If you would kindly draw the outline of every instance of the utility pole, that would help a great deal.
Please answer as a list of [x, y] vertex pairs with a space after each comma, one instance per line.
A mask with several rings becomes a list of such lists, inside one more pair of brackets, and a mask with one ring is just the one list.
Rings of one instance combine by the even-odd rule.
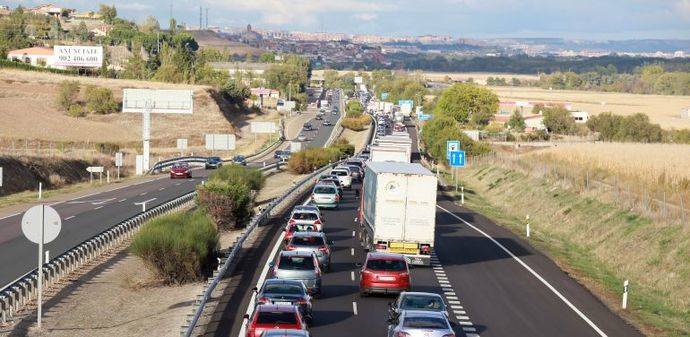
[[208, 17], [208, 12], [209, 8], [207, 6], [206, 11], [206, 17], [205, 28], [207, 29], [209, 28]]
[[202, 6], [200, 6], [199, 11], [199, 30], [202, 30], [203, 26], [202, 27], [203, 23], [202, 21], [203, 19], [203, 10]]

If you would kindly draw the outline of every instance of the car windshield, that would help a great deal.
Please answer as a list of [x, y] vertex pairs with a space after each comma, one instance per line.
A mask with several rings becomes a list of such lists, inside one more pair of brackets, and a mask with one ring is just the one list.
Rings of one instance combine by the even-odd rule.
[[316, 220], [318, 219], [318, 215], [316, 213], [308, 212], [296, 212], [292, 215], [292, 219], [299, 220]]
[[340, 170], [336, 171], [332, 171], [331, 173], [338, 176], [346, 176], [349, 174], [345, 171], [341, 171]]
[[373, 259], [368, 261], [366, 265], [367, 269], [382, 271], [402, 271], [406, 270], [406, 265], [405, 261], [401, 260]]
[[405, 317], [404, 319], [403, 326], [409, 328], [432, 329], [447, 329], [448, 327], [445, 320], [439, 317], [421, 317]]
[[317, 186], [316, 188], [315, 186], [314, 193], [317, 194], [334, 194], [336, 193], [335, 188], [327, 186]]
[[267, 311], [261, 311], [258, 315], [257, 324], [297, 324], [297, 318], [294, 312], [283, 312], [275, 311], [277, 312]]
[[243, 161], [245, 159], [244, 156], [235, 156], [234, 159], [236, 161]]
[[188, 166], [188, 164], [184, 163], [175, 163], [177, 164], [173, 164], [172, 168], [187, 168]]
[[286, 270], [314, 270], [314, 262], [312, 257], [296, 256], [283, 256], [280, 258], [279, 269]]
[[221, 158], [219, 157], [211, 157], [210, 156], [209, 161], [213, 162], [217, 162], [221, 161]]
[[303, 294], [303, 290], [300, 286], [296, 285], [286, 284], [268, 284], [264, 287], [263, 292], [265, 294], [284, 294], [299, 295]]
[[322, 237], [318, 236], [301, 237], [294, 236], [291, 241], [291, 244], [295, 246], [306, 247], [319, 247], [324, 245], [324, 241]]
[[401, 309], [414, 310], [423, 310], [440, 311], [444, 310], [444, 306], [443, 301], [439, 298], [435, 296], [415, 295], [405, 295], [402, 301], [401, 305]]

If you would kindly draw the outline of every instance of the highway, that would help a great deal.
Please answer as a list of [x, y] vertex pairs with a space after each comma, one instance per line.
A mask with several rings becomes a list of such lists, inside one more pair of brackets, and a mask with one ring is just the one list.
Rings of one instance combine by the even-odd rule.
[[[62, 218], [62, 229], [58, 238], [43, 248], [50, 252], [51, 257], [57, 256], [88, 239], [139, 213], [143, 207], [138, 203], [146, 201], [147, 209], [161, 204], [190, 192], [213, 171], [195, 168], [192, 179], [181, 179], [171, 180], [166, 173], [159, 178], [139, 183], [124, 186], [100, 193], [81, 197], [52, 204]], [[37, 256], [37, 246], [25, 239], [21, 231], [21, 218], [23, 213], [11, 215], [0, 219], [0, 289], [36, 268]], [[322, 126], [320, 121], [310, 120], [317, 127], [316, 131], [310, 132], [309, 139], [304, 143], [308, 147], [323, 147], [334, 128]], [[274, 163], [273, 152], [256, 159], [248, 165], [258, 167], [264, 163], [269, 164]], [[341, 117], [339, 113], [331, 117], [332, 122]], [[285, 143], [281, 148], [287, 147]]]
[[[413, 290], [441, 293], [449, 305], [457, 336], [477, 337], [534, 336], [587, 336], [634, 337], [643, 335], [612, 312], [586, 289], [571, 278], [546, 256], [533, 249], [525, 241], [481, 215], [457, 205], [440, 191], [437, 197], [436, 228], [436, 244], [431, 267], [416, 267], [411, 270]], [[332, 272], [324, 274], [322, 295], [314, 301], [314, 321], [309, 330], [314, 337], [386, 336], [387, 331], [386, 315], [388, 304], [395, 298], [386, 296], [361, 297], [358, 292], [359, 274], [355, 263], [364, 261], [365, 252], [355, 236], [358, 225], [355, 221], [359, 204], [354, 192], [346, 191], [344, 201], [339, 210], [323, 210], [326, 218], [324, 231], [335, 243]], [[271, 240], [264, 243], [257, 249], [259, 257], [240, 266], [242, 281], [232, 297], [234, 305], [227, 306], [221, 316], [224, 321], [205, 335], [237, 337], [239, 333], [252, 291], [265, 265], [274, 259], [275, 251], [279, 249], [283, 219], [272, 222]], [[408, 128], [416, 145], [416, 134], [413, 128]]]

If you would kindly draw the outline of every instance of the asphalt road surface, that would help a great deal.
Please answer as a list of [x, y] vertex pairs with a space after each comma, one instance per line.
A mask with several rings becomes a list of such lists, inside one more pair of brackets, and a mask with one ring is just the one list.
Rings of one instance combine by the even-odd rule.
[[[450, 307], [450, 314], [458, 336], [485, 337], [524, 336], [529, 337], [578, 336], [602, 336], [619, 337], [642, 336], [639, 332], [612, 312], [588, 291], [562, 271], [547, 257], [532, 248], [520, 238], [481, 215], [459, 206], [439, 191], [436, 216], [436, 244], [431, 267], [416, 267], [411, 270], [413, 291], [435, 292], [443, 295]], [[365, 252], [355, 236], [358, 225], [354, 221], [359, 203], [353, 191], [347, 191], [339, 210], [323, 210], [326, 218], [324, 230], [329, 239], [335, 241], [332, 272], [323, 275], [323, 294], [314, 302], [314, 320], [309, 332], [315, 337], [387, 336], [386, 316], [388, 305], [395, 297], [376, 296], [360, 297], [358, 290], [359, 274], [355, 263], [364, 261]], [[273, 223], [272, 239], [261, 246], [257, 265], [242, 265], [242, 278], [247, 280], [233, 297], [235, 305], [226, 307], [223, 317], [226, 321], [208, 335], [221, 336], [238, 336], [252, 291], [264, 266], [275, 258], [271, 248], [278, 245], [282, 220]]]
[[[172, 180], [166, 175], [160, 178], [66, 201], [52, 204], [62, 218], [62, 230], [57, 239], [43, 248], [50, 252], [51, 257], [57, 256], [88, 239], [139, 213], [143, 206], [136, 204], [145, 201], [147, 209], [161, 204], [194, 190], [196, 185], [206, 178], [211, 171], [195, 168], [192, 179], [182, 179]], [[37, 260], [37, 246], [26, 239], [21, 232], [21, 219], [23, 214], [15, 214], [0, 219], [0, 289], [36, 268]], [[318, 129], [310, 133], [311, 137], [304, 145], [311, 147], [323, 147], [334, 128], [322, 126], [320, 122], [312, 120]], [[256, 159], [250, 166], [259, 166], [265, 163], [270, 164], [276, 161], [271, 153], [264, 157]], [[332, 122], [338, 116], [333, 115]]]

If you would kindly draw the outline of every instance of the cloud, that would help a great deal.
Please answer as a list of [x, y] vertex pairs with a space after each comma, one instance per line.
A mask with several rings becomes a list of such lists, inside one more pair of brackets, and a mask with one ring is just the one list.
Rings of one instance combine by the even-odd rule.
[[355, 14], [353, 17], [361, 21], [372, 21], [378, 18], [378, 14], [374, 13], [357, 13], [359, 14]]
[[690, 0], [679, 0], [676, 4], [676, 9], [677, 9], [680, 16], [687, 20], [690, 20]]
[[130, 2], [126, 3], [117, 4], [115, 8], [119, 9], [131, 11], [140, 11], [149, 10], [153, 8], [151, 5], [144, 4], [136, 2]]
[[307, 0], [294, 0], [290, 1], [280, 0], [207, 0], [206, 3], [213, 6], [222, 7], [230, 10], [237, 11], [254, 12], [259, 13], [261, 23], [272, 25], [282, 25], [295, 24], [303, 26], [313, 25], [317, 22], [320, 15], [334, 13], [352, 13], [355, 15], [373, 14], [379, 12], [393, 9], [395, 6], [387, 2], [377, 2], [377, 3], [361, 0], [345, 0], [329, 1]]

